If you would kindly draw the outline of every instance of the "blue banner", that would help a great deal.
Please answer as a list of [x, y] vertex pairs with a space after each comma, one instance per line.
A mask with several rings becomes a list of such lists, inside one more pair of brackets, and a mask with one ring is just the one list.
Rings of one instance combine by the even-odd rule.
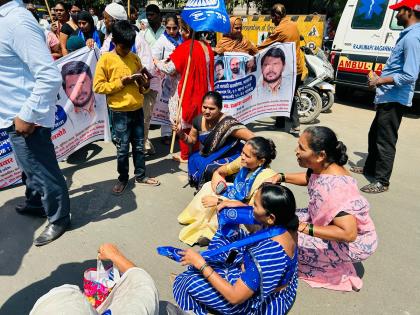
[[230, 32], [230, 24], [229, 17], [226, 10], [225, 4], [223, 0], [189, 0], [183, 10], [181, 14], [182, 19], [196, 32], [205, 31], [220, 32], [225, 34]]

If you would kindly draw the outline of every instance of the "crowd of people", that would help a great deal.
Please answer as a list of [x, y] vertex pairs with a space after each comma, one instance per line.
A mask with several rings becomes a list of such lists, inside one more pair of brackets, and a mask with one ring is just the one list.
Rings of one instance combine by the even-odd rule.
[[[318, 126], [300, 130], [296, 104], [292, 106], [290, 132], [298, 137], [295, 152], [298, 164], [304, 169], [301, 173], [280, 172], [269, 167], [277, 155], [276, 144], [270, 139], [258, 136], [233, 117], [223, 113], [223, 98], [213, 87], [218, 72], [215, 55], [227, 52], [244, 52], [252, 55], [276, 42], [296, 42], [297, 83], [305, 76], [306, 69], [300, 49], [300, 35], [294, 22], [287, 17], [285, 7], [279, 3], [273, 6], [271, 16], [276, 29], [261, 45], [255, 46], [241, 34], [242, 20], [236, 17], [231, 18], [231, 29], [213, 49], [201, 32], [195, 32], [177, 15], [167, 15], [163, 24], [160, 8], [152, 3], [145, 8], [147, 20], [138, 21], [138, 11], [132, 7], [130, 17], [122, 4], [114, 2], [107, 5], [100, 20], [94, 10], [84, 11], [82, 4], [57, 2], [52, 11], [53, 22], [40, 29], [33, 5], [28, 5], [27, 10], [16, 0], [0, 0], [0, 55], [2, 59], [0, 85], [0, 127], [7, 130], [26, 188], [26, 203], [16, 208], [19, 213], [48, 217], [49, 224], [33, 244], [41, 247], [60, 237], [70, 225], [70, 201], [67, 186], [56, 159], [51, 137], [56, 96], [63, 77], [52, 61], [86, 46], [100, 49], [101, 53], [91, 82], [94, 93], [106, 95], [113, 141], [115, 145], [118, 177], [111, 192], [118, 196], [123, 194], [129, 179], [129, 155], [131, 146], [135, 180], [140, 185], [159, 186], [160, 180], [146, 175], [145, 156], [156, 152], [148, 137], [154, 104], [164, 90], [169, 96], [168, 107], [172, 124], [161, 129], [162, 141], [167, 144], [172, 131], [177, 134], [181, 152], [173, 160], [188, 164], [189, 183], [198, 191], [177, 218], [183, 226], [178, 238], [187, 245], [209, 246], [207, 251], [199, 253], [190, 248], [178, 252], [180, 263], [189, 268], [174, 279], [175, 314], [285, 314], [291, 309], [297, 294], [298, 278], [312, 286], [342, 291], [361, 290], [362, 282], [353, 264], [366, 260], [376, 251], [378, 240], [368, 201], [360, 193], [356, 181], [345, 167], [348, 160], [347, 149], [330, 128]], [[369, 133], [369, 156], [364, 168], [351, 168], [354, 173], [374, 173], [376, 181], [361, 191], [374, 194], [388, 189], [398, 130], [402, 115], [402, 106], [411, 104], [412, 89], [419, 73], [419, 6], [403, 0], [403, 5], [393, 6], [400, 24], [406, 28], [381, 77], [370, 77], [369, 86], [377, 88], [377, 115]], [[157, 314], [158, 306], [157, 290], [150, 276], [123, 255], [114, 244], [103, 244], [98, 251], [98, 259], [110, 260], [126, 276], [113, 292], [115, 303], [100, 307], [101, 314], [124, 314], [118, 303], [123, 297], [132, 299], [131, 307], [138, 307], [137, 314]], [[250, 206], [254, 225], [235, 221], [227, 233], [219, 221], [224, 209], [246, 209]], [[292, 185], [308, 186], [309, 206], [297, 209]], [[36, 304], [32, 314], [53, 313], [44, 299]], [[391, 157], [381, 146], [384, 141], [394, 149]], [[127, 294], [131, 290], [142, 290], [143, 294]], [[86, 305], [86, 315], [96, 311]], [[284, 121], [278, 118], [276, 125], [283, 126]], [[392, 140], [383, 140], [391, 132]], [[67, 288], [69, 293], [74, 295], [74, 289]]]

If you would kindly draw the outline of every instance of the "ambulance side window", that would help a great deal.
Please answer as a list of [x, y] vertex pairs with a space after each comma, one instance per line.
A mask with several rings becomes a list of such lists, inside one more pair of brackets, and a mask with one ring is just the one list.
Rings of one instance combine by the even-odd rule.
[[403, 30], [403, 26], [399, 26], [397, 23], [396, 15], [398, 11], [394, 11], [393, 14], [393, 15], [390, 25], [390, 29], [393, 30]]
[[353, 17], [351, 27], [354, 29], [367, 29], [376, 30], [381, 28], [382, 26], [389, 0], [359, 0], [357, 3], [356, 9]]

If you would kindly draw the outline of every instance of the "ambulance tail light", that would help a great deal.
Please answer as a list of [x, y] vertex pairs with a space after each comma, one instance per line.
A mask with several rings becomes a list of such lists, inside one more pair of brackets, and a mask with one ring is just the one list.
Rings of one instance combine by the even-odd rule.
[[336, 56], [336, 51], [335, 53], [334, 51], [330, 53], [330, 62], [333, 67], [334, 65], [334, 64]]

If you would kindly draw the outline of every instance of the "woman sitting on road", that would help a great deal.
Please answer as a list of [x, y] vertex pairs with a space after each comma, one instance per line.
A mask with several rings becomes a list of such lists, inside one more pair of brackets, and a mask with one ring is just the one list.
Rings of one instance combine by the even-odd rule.
[[78, 16], [78, 25], [80, 30], [78, 32], [78, 37], [82, 38], [85, 42], [88, 47], [92, 49], [95, 43], [99, 49], [101, 47], [104, 39], [104, 35], [102, 32], [98, 32], [96, 29], [93, 18], [88, 11], [81, 11]]
[[356, 181], [343, 166], [347, 163], [346, 147], [342, 142], [337, 140], [335, 133], [327, 127], [308, 127], [299, 138], [296, 154], [299, 165], [309, 170], [305, 173], [291, 174], [278, 174], [274, 180], [304, 186], [308, 185], [309, 201], [308, 208], [296, 210], [300, 221], [299, 228], [299, 277], [313, 287], [322, 287], [330, 289], [344, 291], [359, 290], [362, 286], [362, 281], [357, 275], [353, 263], [363, 261], [373, 254], [377, 247], [377, 236], [373, 222], [369, 215], [369, 204], [365, 198], [360, 195]]
[[[189, 225], [182, 229], [179, 235], [180, 240], [191, 246], [197, 243], [202, 246], [208, 245], [209, 241], [213, 238], [218, 226], [216, 211], [217, 205], [223, 202], [226, 206], [236, 206], [245, 203], [253, 205], [254, 195], [259, 186], [276, 173], [268, 167], [276, 155], [275, 145], [272, 140], [261, 137], [255, 137], [248, 141], [242, 149], [241, 157], [228, 164], [222, 166], [214, 172], [211, 182], [207, 182], [178, 217], [179, 223]], [[226, 185], [226, 176], [237, 174], [233, 184]], [[220, 190], [219, 187], [226, 188]]]
[[199, 141], [202, 145], [201, 150], [190, 155], [188, 161], [188, 169], [190, 185], [198, 189], [202, 187], [204, 183], [210, 181], [215, 170], [221, 166], [231, 162], [240, 156], [243, 146], [240, 140], [249, 140], [255, 136], [252, 132], [234, 118], [223, 114], [223, 100], [221, 95], [217, 92], [210, 91], [204, 95], [202, 105], [202, 113], [193, 119], [191, 131], [187, 134], [179, 126], [173, 126], [179, 137], [188, 144], [194, 145]]
[[[285, 314], [291, 309], [296, 295], [297, 285], [297, 235], [298, 219], [295, 214], [296, 206], [295, 199], [292, 192], [288, 188], [277, 185], [264, 183], [256, 192], [253, 212], [255, 219], [269, 231], [275, 228], [281, 228], [274, 235], [240, 248], [232, 260], [232, 252], [227, 251], [211, 257], [203, 256], [191, 249], [181, 252], [181, 265], [190, 265], [189, 269], [176, 277], [173, 290], [175, 300], [184, 311], [191, 311], [198, 315], [210, 313], [221, 314]], [[229, 237], [224, 235], [219, 229], [209, 245], [209, 250], [215, 250], [239, 240], [253, 238], [236, 226], [236, 235]]]

